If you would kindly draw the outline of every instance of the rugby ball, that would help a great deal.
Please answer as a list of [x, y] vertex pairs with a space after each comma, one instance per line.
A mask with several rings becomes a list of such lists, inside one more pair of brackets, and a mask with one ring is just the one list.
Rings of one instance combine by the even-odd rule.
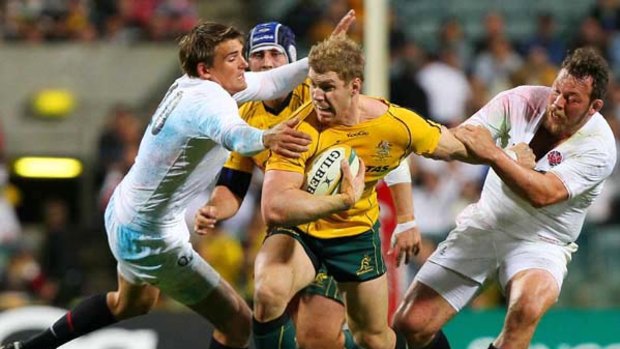
[[315, 195], [331, 195], [339, 192], [339, 187], [341, 179], [341, 160], [347, 159], [351, 169], [352, 177], [356, 175], [359, 169], [359, 159], [354, 149], [346, 145], [336, 145], [323, 150], [317, 154], [311, 162], [306, 173], [304, 189], [308, 192]]

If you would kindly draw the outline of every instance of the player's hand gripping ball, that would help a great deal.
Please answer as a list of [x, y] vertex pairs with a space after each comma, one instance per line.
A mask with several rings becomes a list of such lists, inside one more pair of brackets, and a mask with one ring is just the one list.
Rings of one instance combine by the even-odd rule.
[[338, 193], [342, 176], [341, 167], [341, 162], [344, 158], [348, 161], [353, 178], [359, 170], [359, 159], [354, 149], [346, 145], [335, 145], [324, 150], [320, 153], [316, 155], [312, 161], [310, 166], [306, 173], [306, 178], [304, 188], [306, 191], [315, 195], [330, 195]]

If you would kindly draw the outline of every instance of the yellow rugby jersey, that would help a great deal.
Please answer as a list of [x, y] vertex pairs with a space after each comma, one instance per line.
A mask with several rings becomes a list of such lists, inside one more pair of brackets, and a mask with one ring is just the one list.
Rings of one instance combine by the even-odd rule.
[[305, 104], [298, 112], [305, 121], [299, 124], [298, 129], [309, 134], [312, 138], [311, 148], [297, 159], [290, 159], [274, 154], [269, 159], [265, 170], [279, 170], [290, 171], [304, 174], [306, 167], [310, 165], [315, 155], [335, 144], [347, 144], [353, 148], [366, 165], [365, 188], [361, 199], [350, 209], [313, 222], [298, 226], [302, 231], [319, 238], [333, 238], [357, 235], [370, 230], [379, 218], [379, 208], [375, 188], [378, 181], [399, 165], [400, 161], [413, 152], [420, 155], [433, 153], [438, 144], [441, 133], [440, 125], [424, 119], [412, 111], [382, 100], [389, 107], [386, 113], [374, 119], [363, 122], [353, 126], [337, 126], [319, 130], [308, 122], [315, 119], [311, 103]]
[[[311, 99], [309, 80], [307, 79], [303, 83], [297, 86], [288, 97], [289, 99], [284, 108], [278, 111], [268, 110], [262, 101], [255, 101], [244, 103], [240, 108], [240, 115], [248, 124], [259, 129], [268, 129], [290, 118], [295, 110]], [[250, 157], [246, 157], [236, 152], [231, 152], [224, 166], [224, 167], [235, 170], [251, 173], [254, 167], [257, 166], [263, 171], [270, 153], [268, 149]]]

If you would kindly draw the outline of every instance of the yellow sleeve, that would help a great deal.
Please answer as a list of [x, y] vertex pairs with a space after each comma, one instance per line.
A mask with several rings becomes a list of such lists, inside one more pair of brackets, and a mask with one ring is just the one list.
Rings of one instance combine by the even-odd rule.
[[422, 117], [414, 112], [404, 108], [398, 108], [397, 111], [396, 116], [404, 122], [410, 135], [411, 143], [411, 150], [418, 155], [431, 154], [434, 152], [438, 145], [441, 134], [441, 125]]

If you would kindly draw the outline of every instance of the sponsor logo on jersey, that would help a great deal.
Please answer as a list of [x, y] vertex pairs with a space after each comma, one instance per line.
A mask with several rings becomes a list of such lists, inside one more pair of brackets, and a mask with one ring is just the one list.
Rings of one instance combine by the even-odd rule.
[[350, 138], [352, 138], [364, 136], [368, 136], [369, 134], [368, 132], [364, 130], [359, 130], [361, 131], [351, 132], [347, 133], [347, 137]]
[[386, 172], [389, 170], [389, 166], [387, 165], [383, 165], [385, 166], [366, 166], [366, 173], [381, 173]]

